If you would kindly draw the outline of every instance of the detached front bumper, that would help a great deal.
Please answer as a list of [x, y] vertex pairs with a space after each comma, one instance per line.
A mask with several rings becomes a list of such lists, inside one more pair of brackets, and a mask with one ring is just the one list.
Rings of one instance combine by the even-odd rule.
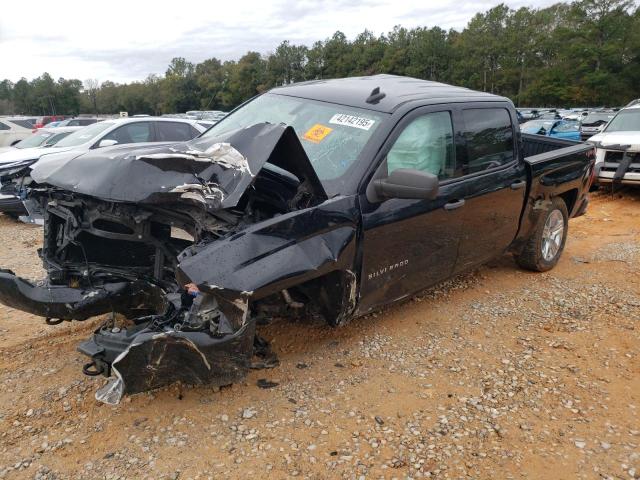
[[158, 288], [145, 282], [135, 281], [126, 281], [102, 284], [98, 287], [86, 289], [74, 288], [58, 285], [37, 285], [17, 276], [10, 270], [0, 269], [0, 302], [8, 306], [36, 315], [50, 319], [71, 320], [85, 320], [93, 316], [111, 312], [121, 313], [128, 316], [134, 314], [148, 314], [162, 309], [164, 301]]

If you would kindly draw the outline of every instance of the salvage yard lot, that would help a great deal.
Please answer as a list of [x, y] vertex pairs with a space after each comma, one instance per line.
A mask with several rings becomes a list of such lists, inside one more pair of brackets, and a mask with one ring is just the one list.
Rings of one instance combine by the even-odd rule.
[[[385, 478], [632, 478], [640, 473], [640, 191], [628, 189], [620, 195], [596, 194], [586, 216], [571, 221], [566, 250], [557, 268], [545, 274], [520, 271], [509, 256], [429, 290], [413, 299], [335, 330], [317, 321], [277, 321], [261, 330], [282, 361], [276, 369], [252, 371], [244, 383], [221, 389], [175, 386], [127, 398], [115, 408], [95, 401], [92, 394], [105, 379], [84, 377], [80, 370], [86, 360], [74, 347], [99, 324], [100, 319], [49, 327], [39, 318], [0, 305], [0, 478], [246, 478], [250, 477]], [[42, 273], [35, 249], [40, 243], [41, 230], [0, 216], [1, 265], [29, 278]], [[255, 383], [263, 378], [279, 383], [272, 389], [259, 389]]]

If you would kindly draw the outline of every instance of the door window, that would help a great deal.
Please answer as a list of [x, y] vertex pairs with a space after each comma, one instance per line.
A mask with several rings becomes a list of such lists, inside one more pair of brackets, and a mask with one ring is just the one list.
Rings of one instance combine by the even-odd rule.
[[471, 109], [463, 110], [464, 130], [464, 136], [466, 141], [468, 158], [465, 167], [465, 174], [469, 174], [479, 172], [509, 163], [514, 159], [514, 138], [510, 116], [506, 109], [496, 108], [484, 108], [482, 109]]
[[120, 144], [124, 144], [148, 142], [154, 141], [150, 122], [137, 122], [125, 125], [107, 134], [103, 139], [116, 140]]
[[158, 137], [158, 141], [187, 141], [192, 139], [198, 134], [197, 130], [193, 129], [189, 124], [177, 122], [156, 122]]
[[0, 130], [10, 130], [10, 127], [0, 122]]
[[442, 179], [454, 178], [460, 174], [457, 170], [451, 116], [449, 112], [435, 112], [420, 116], [413, 120], [402, 132], [387, 155], [388, 174], [397, 169], [414, 169], [433, 174]]

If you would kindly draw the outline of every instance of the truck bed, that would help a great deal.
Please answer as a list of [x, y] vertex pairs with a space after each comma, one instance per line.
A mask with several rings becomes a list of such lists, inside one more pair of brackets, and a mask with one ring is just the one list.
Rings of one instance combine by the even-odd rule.
[[521, 135], [522, 139], [522, 146], [524, 157], [530, 157], [571, 146], [582, 145], [582, 142], [578, 142], [570, 140], [554, 138], [542, 135], [522, 133]]
[[576, 155], [581, 156], [594, 148], [592, 144], [548, 137], [543, 135], [527, 134], [522, 133], [522, 149], [525, 161], [531, 165], [556, 159], [562, 157], [567, 157]]

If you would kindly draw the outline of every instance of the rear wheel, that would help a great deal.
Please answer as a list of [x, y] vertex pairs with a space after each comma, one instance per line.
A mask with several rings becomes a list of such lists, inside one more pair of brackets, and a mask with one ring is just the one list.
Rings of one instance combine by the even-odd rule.
[[535, 228], [520, 254], [516, 256], [516, 261], [522, 267], [530, 270], [543, 272], [552, 269], [557, 263], [563, 251], [566, 240], [568, 228], [568, 213], [566, 205], [561, 198], [554, 198], [544, 213], [540, 215], [538, 222]]

